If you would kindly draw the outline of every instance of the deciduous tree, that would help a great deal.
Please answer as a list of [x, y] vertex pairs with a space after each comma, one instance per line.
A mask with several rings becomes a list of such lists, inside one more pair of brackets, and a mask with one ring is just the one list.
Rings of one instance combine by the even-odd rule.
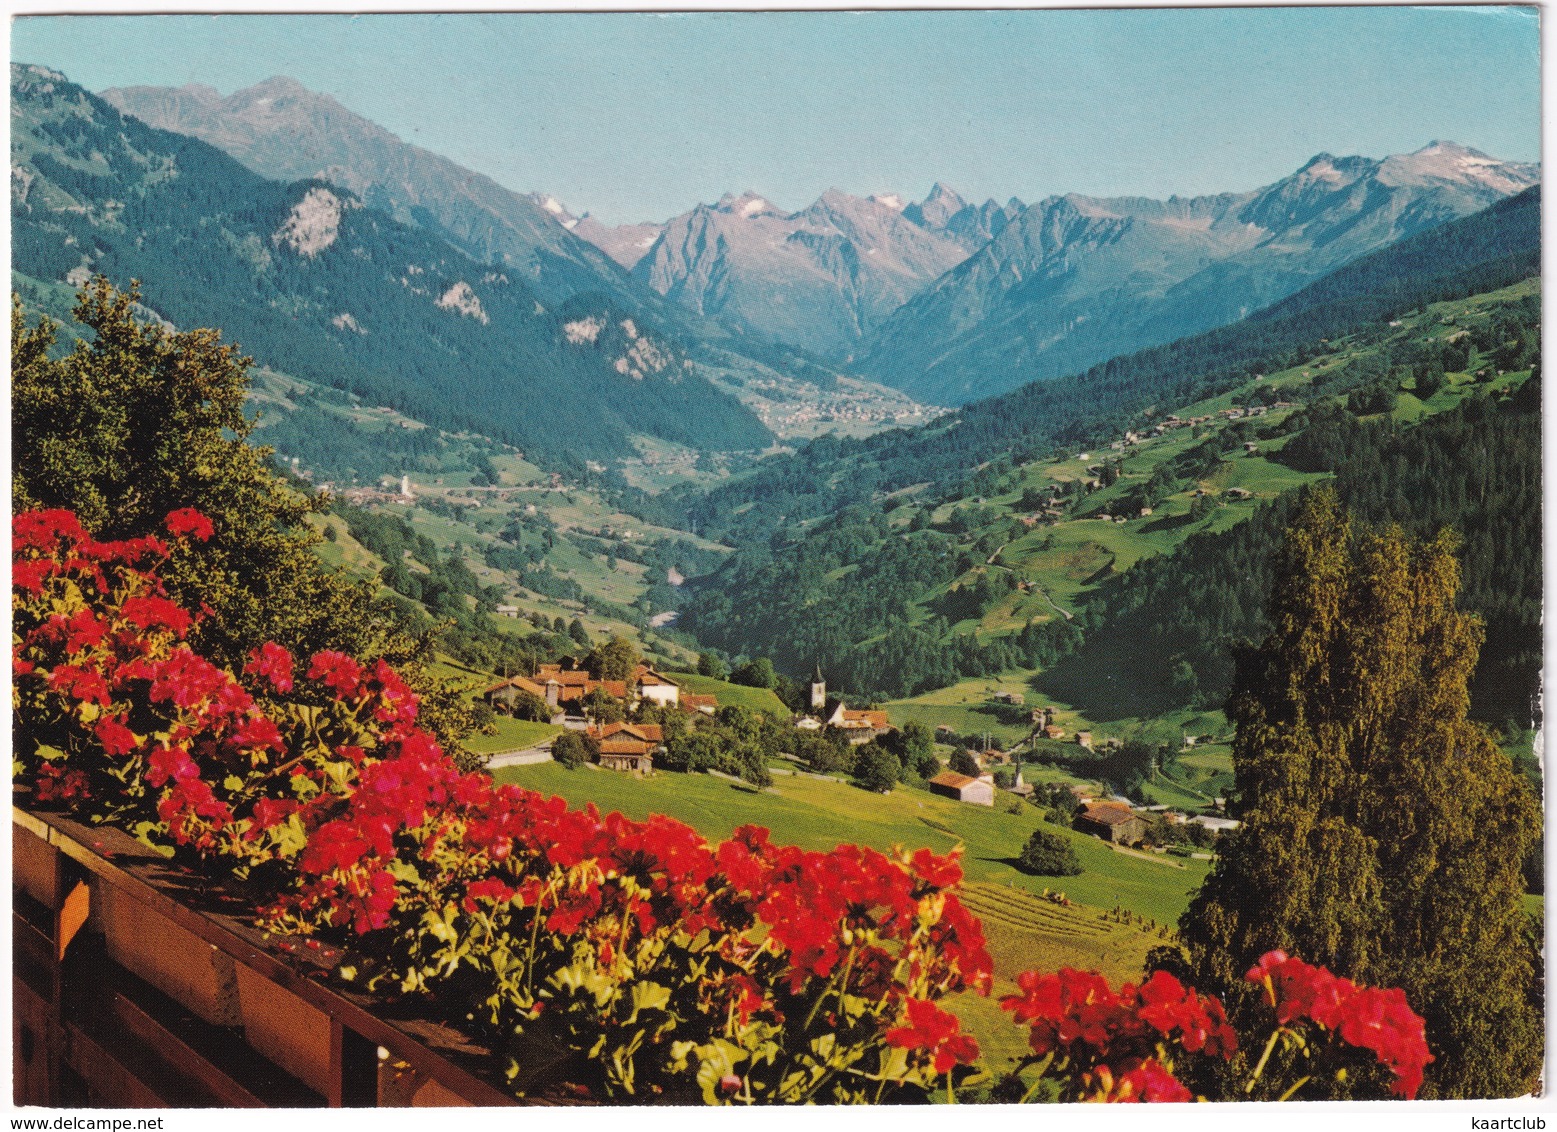
[[1425, 1018], [1433, 1055], [1424, 1097], [1483, 1097], [1517, 1095], [1533, 1088], [1542, 1064], [1540, 956], [1522, 903], [1521, 861], [1539, 830], [1539, 814], [1529, 790], [1483, 728], [1467, 720], [1467, 685], [1482, 639], [1478, 620], [1457, 610], [1458, 571], [1451, 534], [1414, 542], [1395, 529], [1356, 531], [1328, 488], [1309, 495], [1287, 537], [1270, 603], [1271, 632], [1260, 646], [1241, 656], [1228, 714], [1237, 727], [1234, 754], [1242, 823], [1180, 924], [1197, 985], [1224, 992], [1235, 1014], [1251, 1007], [1241, 980], [1241, 957], [1279, 947], [1301, 953], [1353, 979], [1398, 984]]

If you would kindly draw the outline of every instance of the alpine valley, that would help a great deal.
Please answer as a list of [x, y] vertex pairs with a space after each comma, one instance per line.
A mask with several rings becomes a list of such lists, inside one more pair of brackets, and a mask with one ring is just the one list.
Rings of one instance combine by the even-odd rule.
[[[965, 197], [947, 183], [778, 203], [742, 177], [674, 216], [611, 225], [541, 185], [500, 185], [281, 75], [226, 95], [207, 86], [84, 88], [48, 65], [11, 64], [12, 282], [18, 501], [65, 510], [67, 469], [94, 483], [165, 464], [198, 483], [239, 447], [249, 476], [215, 514], [216, 547], [237, 515], [278, 507], [248, 545], [295, 550], [319, 584], [274, 593], [348, 593], [363, 659], [410, 664], [428, 732], [467, 769], [635, 820], [666, 813], [714, 841], [755, 823], [782, 845], [955, 848], [997, 972], [992, 999], [937, 983], [990, 1063], [1019, 1069], [973, 1078], [968, 1100], [1019, 1100], [1038, 1045], [996, 1006], [1022, 967], [1091, 969], [1121, 981], [1223, 922], [1197, 918], [1251, 829], [1249, 783], [1300, 769], [1316, 801], [1300, 832], [1328, 853], [1331, 825], [1374, 812], [1328, 782], [1356, 734], [1405, 790], [1458, 790], [1452, 769], [1425, 786], [1392, 742], [1495, 759], [1499, 798], [1343, 844], [1347, 854], [1479, 840], [1538, 783], [1543, 611], [1540, 169], [1442, 139], [1396, 156], [1313, 155], [1275, 183], [1187, 197]], [[1434, 985], [1427, 1039], [1445, 1052], [1427, 1096], [1525, 1087], [1529, 1060], [1475, 1077], [1491, 1023], [1459, 1026], [1453, 990]], [[166, 388], [169, 417], [201, 417], [205, 447], [184, 451], [92, 366], [141, 350]], [[1406, 698], [1424, 722], [1377, 734], [1349, 665], [1368, 665], [1369, 688], [1408, 684], [1398, 646], [1418, 618], [1439, 617], [1420, 645], [1435, 667]], [[1544, 905], [1540, 839], [1511, 834], [1497, 868], [1519, 927]], [[321, 624], [325, 612], [248, 599], [243, 564], [221, 562], [212, 587], [256, 624]], [[740, 1074], [767, 1055], [727, 1044], [696, 1073], [704, 1098], [748, 1100]], [[252, 653], [235, 629], [224, 663], [294, 679], [279, 634]], [[1408, 870], [1378, 866], [1365, 896], [1383, 910]], [[353, 648], [309, 647], [316, 668], [343, 682]], [[101, 554], [120, 546], [114, 499], [99, 491]], [[630, 1022], [662, 1009], [672, 992], [642, 983]], [[1301, 738], [1272, 756], [1252, 739], [1290, 724]], [[1339, 1075], [1322, 1087], [1353, 1097], [1385, 1079]], [[1381, 987], [1450, 976], [1389, 967]], [[566, 960], [544, 994], [587, 986]], [[230, 371], [229, 417], [204, 381]], [[169, 551], [180, 586], [205, 577]], [[112, 440], [93, 464], [71, 447]], [[516, 1027], [549, 1020], [536, 997]], [[191, 533], [213, 521], [175, 510]]]

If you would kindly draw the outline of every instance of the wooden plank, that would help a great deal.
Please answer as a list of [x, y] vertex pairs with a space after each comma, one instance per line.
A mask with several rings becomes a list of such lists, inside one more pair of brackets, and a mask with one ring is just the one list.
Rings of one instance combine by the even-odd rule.
[[48, 1105], [55, 1100], [54, 1082], [57, 1074], [58, 1042], [51, 1004], [23, 979], [13, 977], [12, 1013], [13, 1017], [12, 1063], [13, 1067], [13, 1104], [17, 1106], [30, 1105]]
[[149, 1013], [122, 993], [114, 993], [109, 996], [107, 1008], [129, 1033], [156, 1050], [161, 1058], [178, 1067], [179, 1071], [210, 1092], [218, 1106], [239, 1108], [257, 1108], [268, 1107], [257, 1096], [215, 1066], [196, 1049], [181, 1039]]
[[127, 834], [112, 828], [86, 826], [56, 815], [40, 815], [13, 808], [13, 824], [41, 835], [99, 882], [131, 898], [322, 1012], [374, 1049], [376, 1074], [376, 1046], [384, 1046], [393, 1056], [478, 1106], [509, 1106], [521, 1103], [498, 1083], [498, 1072], [490, 1061], [490, 1051], [453, 1029], [425, 1021], [384, 1018], [382, 1005], [365, 995], [333, 989], [314, 980], [328, 971], [328, 964], [301, 953], [283, 959], [272, 951], [263, 934], [239, 917], [250, 914], [248, 903], [206, 882], [194, 883], [190, 876]]

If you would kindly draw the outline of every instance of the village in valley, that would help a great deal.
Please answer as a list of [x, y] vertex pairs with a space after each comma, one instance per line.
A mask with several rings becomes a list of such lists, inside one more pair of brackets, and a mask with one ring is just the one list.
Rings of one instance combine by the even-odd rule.
[[[1024, 777], [1024, 767], [1042, 764], [1052, 772], [1055, 747], [1068, 744], [1082, 752], [1117, 751], [1124, 745], [1119, 738], [1096, 739], [1091, 729], [1070, 733], [1055, 722], [1054, 706], [1032, 707], [1029, 733], [1004, 749], [989, 744], [989, 735], [961, 737], [946, 723], [934, 728], [934, 753], [917, 765], [925, 791], [962, 804], [1018, 811], [1029, 804], [1069, 816], [1070, 828], [1122, 850], [1161, 852], [1190, 842], [1189, 836], [1163, 836], [1162, 830], [1201, 831], [1190, 856], [1209, 861], [1216, 834], [1236, 828], [1239, 822], [1225, 816], [1225, 798], [1207, 798], [1206, 812], [1188, 812], [1162, 803], [1139, 805], [1099, 784], [1077, 781], [1040, 790]], [[550, 733], [526, 746], [489, 754], [487, 765], [493, 770], [554, 760], [563, 735], [582, 737], [585, 760], [597, 768], [645, 778], [656, 775], [655, 762], [670, 753], [667, 744], [719, 724], [721, 696], [684, 690], [681, 681], [639, 661], [619, 680], [566, 656], [557, 662], [539, 665], [533, 674], [510, 676], [487, 687], [480, 698], [497, 713], [548, 725]], [[783, 775], [808, 774], [822, 781], [838, 781], [835, 770], [817, 770], [784, 739], [785, 732], [857, 748], [868, 746], [903, 751], [906, 736], [883, 709], [849, 707], [844, 699], [828, 693], [825, 677], [818, 666], [809, 685], [803, 710], [775, 714], [769, 760]], [[1024, 704], [1018, 692], [994, 691], [989, 702], [1007, 707]], [[926, 728], [916, 722], [908, 726], [922, 738]], [[1184, 735], [1185, 749], [1194, 748], [1197, 737]], [[749, 709], [727, 704], [725, 710], [743, 714]]]

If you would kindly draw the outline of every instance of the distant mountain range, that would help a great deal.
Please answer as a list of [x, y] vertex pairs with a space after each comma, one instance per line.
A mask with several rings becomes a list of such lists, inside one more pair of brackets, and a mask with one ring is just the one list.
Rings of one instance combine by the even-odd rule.
[[847, 364], [876, 327], [898, 307], [999, 233], [1021, 209], [1021, 203], [972, 205], [951, 189], [937, 183], [924, 201], [906, 205], [891, 193], [862, 199], [832, 188], [806, 209], [790, 213], [754, 192], [726, 196], [714, 205], [701, 205], [662, 224], [646, 223], [607, 227], [585, 215], [572, 224], [574, 233], [593, 242], [655, 291], [736, 331], [796, 346], [835, 363]]
[[1351, 260], [1449, 220], [1468, 215], [1539, 181], [1538, 165], [1503, 162], [1452, 143], [1435, 142], [1413, 154], [1382, 159], [1317, 155], [1289, 178], [1257, 190], [1186, 199], [1052, 197], [1026, 207], [981, 249], [898, 310], [872, 334], [857, 365], [865, 375], [937, 404], [958, 404], [1040, 379], [1076, 372], [1114, 356], [1228, 324], [1295, 291]]
[[646, 321], [680, 333], [688, 350], [714, 362], [784, 369], [825, 381], [828, 367], [846, 369], [934, 404], [961, 404], [1236, 321], [1369, 252], [1480, 209], [1538, 182], [1539, 166], [1498, 160], [1447, 141], [1387, 159], [1317, 155], [1291, 176], [1259, 190], [1163, 200], [1062, 195], [1036, 202], [972, 203], [941, 183], [917, 203], [889, 194], [863, 198], [831, 189], [806, 209], [790, 213], [753, 192], [727, 196], [661, 223], [606, 226], [543, 193], [518, 193], [401, 139], [290, 79], [275, 78], [224, 98], [208, 87], [114, 89], [103, 93], [112, 104], [154, 125], [208, 140], [263, 176], [286, 180], [318, 178], [349, 190], [364, 204], [449, 242], [478, 262], [500, 264], [532, 287], [542, 303], [598, 293]]
[[519, 270], [471, 258], [430, 226], [407, 226], [341, 186], [312, 178], [288, 183], [263, 178], [204, 141], [147, 126], [45, 67], [11, 65], [13, 271], [46, 284], [74, 284], [99, 271], [120, 285], [139, 278], [147, 306], [179, 327], [216, 326], [264, 364], [312, 382], [344, 390], [450, 430], [469, 429], [520, 447], [535, 460], [555, 467], [635, 455], [634, 436], [650, 436], [706, 451], [764, 448], [773, 438], [749, 410], [701, 376], [680, 341], [645, 318], [641, 307], [596, 290], [559, 301], [542, 298]]

